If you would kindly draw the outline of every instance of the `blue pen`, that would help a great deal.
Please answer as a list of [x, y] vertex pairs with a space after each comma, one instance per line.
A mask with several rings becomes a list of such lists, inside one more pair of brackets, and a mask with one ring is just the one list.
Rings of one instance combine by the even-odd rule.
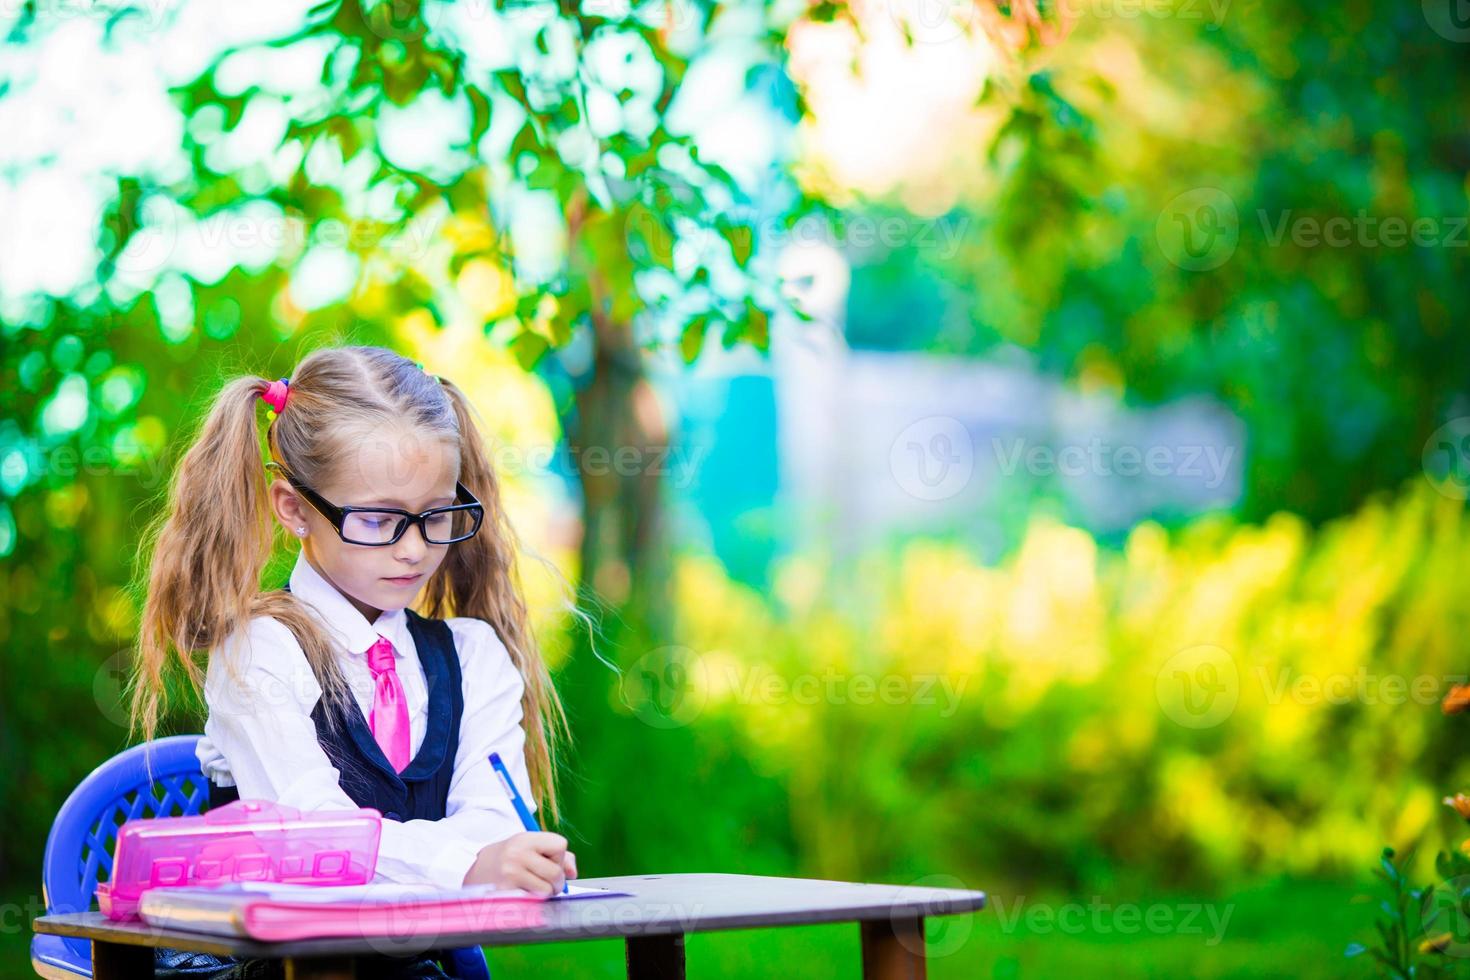
[[[502, 781], [513, 806], [527, 831], [539, 833], [541, 829], [535, 817], [519, 794], [507, 769], [496, 751], [489, 754], [489, 761]], [[568, 893], [567, 883], [564, 878], [563, 891], [564, 895]]]

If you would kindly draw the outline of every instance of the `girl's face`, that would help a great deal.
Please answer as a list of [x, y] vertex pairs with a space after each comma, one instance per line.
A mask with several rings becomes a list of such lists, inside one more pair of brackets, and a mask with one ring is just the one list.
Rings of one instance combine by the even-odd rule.
[[[428, 544], [419, 526], [410, 526], [394, 545], [368, 546], [343, 542], [332, 523], [293, 490], [285, 479], [277, 478], [271, 486], [272, 505], [278, 519], [289, 533], [300, 537], [308, 561], [372, 623], [381, 611], [408, 607], [444, 559], [450, 545]], [[310, 487], [334, 506], [377, 506], [403, 509], [414, 513], [454, 503], [459, 469], [458, 453], [451, 443], [390, 424], [370, 434], [336, 468], [328, 483]]]

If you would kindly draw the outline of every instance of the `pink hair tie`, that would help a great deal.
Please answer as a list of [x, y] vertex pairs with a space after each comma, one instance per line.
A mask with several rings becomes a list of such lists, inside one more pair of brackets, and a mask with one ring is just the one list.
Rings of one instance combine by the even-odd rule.
[[289, 383], [287, 379], [284, 378], [270, 382], [265, 390], [258, 395], [264, 401], [279, 415], [283, 410], [289, 393]]

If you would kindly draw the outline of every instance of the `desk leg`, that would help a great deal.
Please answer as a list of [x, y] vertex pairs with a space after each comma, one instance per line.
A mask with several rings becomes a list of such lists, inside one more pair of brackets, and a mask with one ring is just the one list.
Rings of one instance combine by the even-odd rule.
[[357, 975], [355, 958], [349, 957], [331, 957], [287, 957], [284, 962], [285, 980], [355, 980]]
[[923, 922], [921, 918], [895, 920], [889, 919], [860, 921], [862, 955], [862, 973], [864, 980], [925, 980], [926, 972]]
[[626, 939], [626, 965], [628, 980], [685, 980], [685, 936], [681, 934], [667, 935], [631, 936]]
[[94, 940], [92, 946], [93, 980], [127, 980], [140, 977], [145, 978], [154, 976], [154, 948], [146, 946], [102, 942]]

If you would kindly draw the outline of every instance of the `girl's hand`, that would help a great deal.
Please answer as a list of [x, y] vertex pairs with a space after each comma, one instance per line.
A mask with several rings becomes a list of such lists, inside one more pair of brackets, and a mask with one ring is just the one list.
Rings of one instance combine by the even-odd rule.
[[532, 893], [549, 897], [559, 893], [565, 880], [577, 878], [575, 855], [567, 849], [567, 838], [553, 832], [521, 832], [482, 848], [474, 864], [464, 879], [464, 884], [491, 884], [503, 888], [520, 888]]

